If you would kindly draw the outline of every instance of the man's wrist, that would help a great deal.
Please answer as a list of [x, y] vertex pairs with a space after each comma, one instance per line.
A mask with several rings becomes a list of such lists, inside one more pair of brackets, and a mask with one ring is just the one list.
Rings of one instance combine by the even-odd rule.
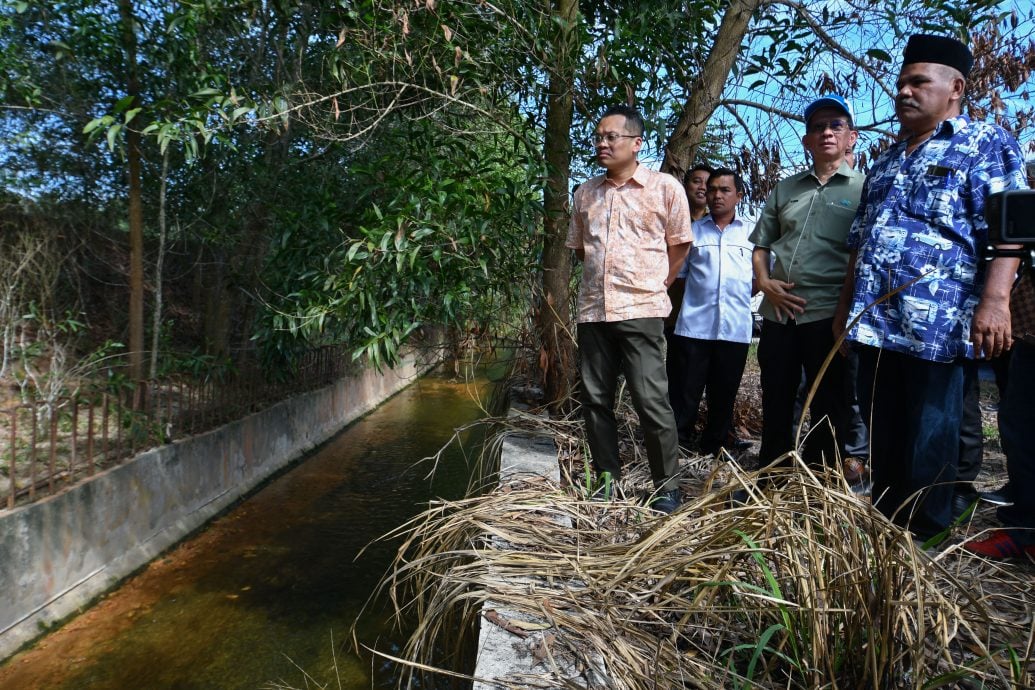
[[997, 295], [983, 295], [980, 299], [976, 308], [978, 309], [985, 308], [990, 308], [1008, 310], [1010, 302], [1008, 295], [1004, 297]]

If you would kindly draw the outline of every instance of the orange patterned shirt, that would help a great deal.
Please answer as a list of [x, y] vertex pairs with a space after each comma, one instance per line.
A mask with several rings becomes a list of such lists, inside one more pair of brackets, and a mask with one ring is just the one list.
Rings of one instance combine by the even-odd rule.
[[666, 317], [672, 308], [664, 282], [669, 273], [668, 246], [692, 242], [691, 218], [687, 196], [681, 184], [672, 176], [650, 170], [641, 164], [630, 179], [619, 187], [602, 175], [592, 178], [576, 190], [566, 247], [585, 252], [583, 274], [578, 303], [578, 322], [620, 321], [639, 318]]

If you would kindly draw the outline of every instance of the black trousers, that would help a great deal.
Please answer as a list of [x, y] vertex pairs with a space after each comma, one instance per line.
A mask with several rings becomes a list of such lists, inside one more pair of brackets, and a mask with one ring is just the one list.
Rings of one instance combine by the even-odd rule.
[[957, 475], [958, 445], [963, 403], [964, 367], [961, 361], [947, 363], [927, 361], [899, 352], [890, 352], [863, 346], [859, 348], [860, 360], [859, 388], [864, 409], [872, 410], [870, 451], [873, 503], [882, 512], [926, 540], [950, 525], [952, 510], [952, 496]]
[[679, 441], [681, 445], [688, 445], [690, 438], [684, 436], [682, 420], [686, 420], [687, 410], [687, 404], [682, 383], [685, 376], [685, 364], [683, 352], [678, 342], [679, 336], [675, 335], [673, 329], [666, 327], [665, 331], [666, 349], [665, 353], [669, 400], [674, 414], [679, 435]]
[[[963, 414], [960, 431], [957, 481], [969, 483], [957, 485], [957, 490], [964, 493], [974, 490], [972, 483], [980, 473], [983, 457], [983, 430], [982, 417], [979, 403], [980, 393], [980, 384], [979, 369], [982, 363], [968, 359], [964, 364], [964, 381]], [[1001, 404], [1006, 396], [1010, 355], [1009, 351], [989, 361], [995, 377]], [[1002, 429], [1000, 424], [1000, 437], [1002, 440]]]
[[[794, 400], [804, 370], [806, 386], [812, 386], [826, 357], [833, 348], [832, 318], [803, 324], [790, 320], [785, 325], [764, 318], [758, 350], [762, 395], [763, 428], [759, 459], [765, 465], [794, 448]], [[810, 406], [811, 426], [803, 451], [803, 458], [812, 465], [834, 464], [845, 455], [842, 439], [846, 438], [850, 403], [846, 389], [845, 358], [838, 353], [833, 358], [820, 383]]]
[[1035, 345], [1022, 341], [1016, 341], [1011, 358], [1009, 372], [1010, 382], [1000, 403], [1000, 423], [1004, 446], [1007, 450], [1007, 470], [1014, 500], [1014, 505], [999, 508], [998, 514], [1004, 525], [1010, 527], [1025, 528], [1024, 532], [1014, 535], [1024, 543], [1035, 543], [1035, 401], [1031, 392], [1035, 379]]
[[[847, 408], [846, 436], [842, 439], [846, 455], [866, 460], [869, 456], [869, 433], [860, 404], [857, 384], [859, 364], [857, 351], [852, 347], [844, 360], [845, 383], [845, 397]], [[793, 427], [797, 427], [802, 418], [804, 405], [810, 386], [806, 384], [806, 378], [803, 374], [795, 400]]]
[[702, 397], [707, 396], [707, 419], [700, 441], [700, 451], [705, 454], [714, 454], [723, 446], [732, 429], [732, 422], [736, 398], [746, 361], [749, 344], [718, 340], [707, 340], [674, 336], [675, 342], [681, 351], [684, 364], [683, 377], [677, 392], [682, 399], [681, 416], [677, 416], [677, 428], [681, 440], [691, 437], [695, 426]]

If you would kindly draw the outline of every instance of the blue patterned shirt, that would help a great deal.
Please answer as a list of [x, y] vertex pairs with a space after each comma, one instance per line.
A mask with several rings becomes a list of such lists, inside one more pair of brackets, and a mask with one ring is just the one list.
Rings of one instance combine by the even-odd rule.
[[975, 122], [962, 115], [940, 123], [932, 137], [906, 156], [907, 141], [898, 142], [875, 161], [864, 185], [862, 200], [847, 241], [849, 248], [858, 249], [854, 293], [848, 323], [869, 305], [891, 291], [916, 280], [884, 303], [871, 307], [849, 334], [849, 339], [863, 344], [909, 354], [925, 360], [943, 362], [974, 356], [970, 336], [971, 320], [984, 284], [984, 265], [980, 257], [989, 233], [984, 216], [985, 199], [989, 194], [1004, 190], [1026, 188], [1023, 157], [1015, 139], [999, 126]]

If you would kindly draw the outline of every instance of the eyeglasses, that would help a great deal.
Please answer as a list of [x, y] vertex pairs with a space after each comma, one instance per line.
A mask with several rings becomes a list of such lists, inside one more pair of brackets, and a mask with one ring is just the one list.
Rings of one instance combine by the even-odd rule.
[[808, 125], [807, 130], [809, 134], [817, 134], [822, 133], [828, 128], [835, 134], [840, 133], [848, 129], [849, 124], [846, 120], [838, 119], [813, 122]]
[[610, 145], [616, 143], [619, 138], [640, 138], [640, 135], [627, 135], [610, 132], [605, 134], [595, 133], [590, 135], [589, 139], [593, 145], [597, 145], [603, 142], [605, 142]]

